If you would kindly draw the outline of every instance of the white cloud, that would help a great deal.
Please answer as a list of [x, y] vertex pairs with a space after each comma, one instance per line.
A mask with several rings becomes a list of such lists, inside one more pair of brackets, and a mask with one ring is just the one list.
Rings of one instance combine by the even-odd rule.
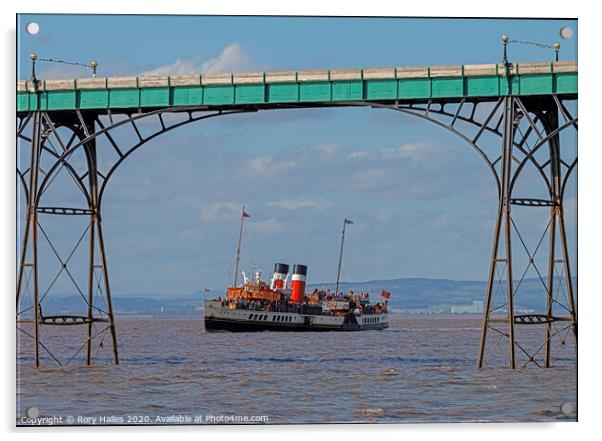
[[293, 210], [303, 208], [323, 208], [331, 205], [323, 199], [301, 198], [297, 199], [284, 199], [277, 201], [265, 203], [267, 207], [274, 207], [283, 209], [288, 210]]
[[344, 181], [348, 188], [355, 190], [368, 190], [380, 188], [386, 183], [389, 182], [390, 172], [388, 169], [380, 168], [368, 168], [355, 172], [345, 181]]
[[186, 59], [182, 58], [177, 58], [176, 61], [170, 64], [164, 65], [148, 71], [143, 72], [142, 75], [178, 75], [195, 73], [200, 71], [201, 65], [200, 61], [198, 56]]
[[143, 75], [175, 75], [196, 73], [223, 72], [233, 72], [251, 70], [254, 66], [251, 58], [238, 43], [232, 43], [226, 46], [218, 56], [212, 59], [202, 62], [200, 56], [196, 55], [190, 58], [177, 58], [175, 62], [144, 72]]
[[237, 43], [232, 43], [222, 50], [219, 56], [202, 64], [201, 72], [231, 72], [247, 70], [251, 68], [252, 64], [250, 56], [245, 53], [241, 46]]
[[[46, 79], [87, 78], [91, 77], [92, 73], [91, 69], [76, 65], [50, 63], [49, 61], [36, 65], [37, 76], [42, 79]], [[109, 76], [132, 75], [136, 75], [135, 67], [133, 66], [124, 59], [119, 58], [106, 61], [100, 60], [97, 71], [99, 77]]]
[[284, 226], [280, 221], [273, 219], [268, 219], [263, 221], [251, 222], [248, 224], [248, 228], [251, 233], [258, 234], [269, 234], [278, 233], [284, 231]]
[[291, 157], [279, 159], [272, 156], [260, 156], [248, 160], [245, 169], [246, 174], [258, 177], [270, 177], [292, 169], [297, 165], [297, 161]]
[[441, 147], [428, 143], [405, 143], [400, 146], [391, 148], [384, 148], [372, 150], [361, 150], [352, 152], [348, 155], [348, 159], [360, 159], [364, 158], [375, 159], [383, 159], [392, 160], [409, 158], [414, 161], [418, 161], [427, 156], [431, 155], [434, 151]]
[[365, 151], [356, 151], [352, 152], [348, 155], [348, 159], [352, 159], [365, 158], [370, 156], [371, 152], [369, 151], [363, 150]]
[[331, 156], [336, 154], [340, 151], [341, 147], [339, 144], [325, 143], [324, 143], [317, 146], [315, 148], [325, 156]]
[[422, 154], [431, 150], [430, 145], [426, 144], [404, 144], [396, 148], [390, 148], [382, 149], [380, 152], [383, 158], [388, 159], [397, 159], [408, 158], [417, 159]]
[[223, 220], [232, 218], [240, 216], [242, 208], [242, 204], [237, 202], [218, 202], [204, 205], [201, 209], [201, 219], [207, 221], [212, 221]]

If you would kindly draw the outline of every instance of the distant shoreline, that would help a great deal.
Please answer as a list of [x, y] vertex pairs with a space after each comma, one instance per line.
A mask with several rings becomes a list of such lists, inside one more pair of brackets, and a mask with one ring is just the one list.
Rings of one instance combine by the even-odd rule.
[[[115, 319], [175, 319], [180, 318], [197, 319], [202, 320], [203, 315], [189, 314], [131, 314], [115, 313]], [[419, 316], [424, 317], [430, 317], [435, 316], [439, 318], [447, 317], [454, 318], [468, 317], [473, 318], [481, 318], [483, 313], [423, 313], [401, 312], [390, 312], [389, 314], [396, 317], [415, 317]]]
[[[372, 303], [381, 301], [380, 292], [384, 290], [390, 292], [389, 311], [397, 315], [443, 315], [447, 314], [458, 315], [462, 314], [477, 315], [482, 314], [487, 286], [486, 281], [456, 281], [449, 279], [433, 279], [413, 277], [387, 280], [375, 280], [364, 282], [342, 282], [341, 287], [342, 291], [369, 292]], [[203, 317], [203, 299], [225, 295], [221, 290], [199, 291], [193, 293], [168, 295], [154, 294], [133, 294], [125, 296], [113, 295], [113, 309], [116, 316], [177, 317]], [[538, 278], [523, 279], [515, 300], [515, 312], [522, 311], [527, 313], [535, 311], [545, 311], [546, 303], [546, 293]], [[86, 305], [80, 297], [74, 294], [63, 295], [57, 293], [44, 299], [43, 310], [46, 314], [67, 314], [86, 315]], [[305, 289], [310, 292], [319, 284], [311, 284]], [[323, 287], [331, 286], [325, 283]]]

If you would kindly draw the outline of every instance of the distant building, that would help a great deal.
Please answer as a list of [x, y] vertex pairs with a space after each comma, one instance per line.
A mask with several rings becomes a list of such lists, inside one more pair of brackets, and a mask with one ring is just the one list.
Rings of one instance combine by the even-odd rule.
[[456, 305], [451, 307], [451, 314], [472, 314], [483, 313], [483, 301], [473, 301], [472, 305]]

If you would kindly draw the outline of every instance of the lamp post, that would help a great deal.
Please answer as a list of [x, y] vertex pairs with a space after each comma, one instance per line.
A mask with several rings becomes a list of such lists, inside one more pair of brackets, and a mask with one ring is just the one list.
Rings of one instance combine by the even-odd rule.
[[35, 52], [30, 54], [30, 58], [32, 62], [32, 81], [35, 83], [37, 81], [35, 71], [35, 66], [37, 58], [37, 54]]
[[501, 37], [501, 39], [503, 43], [503, 61], [504, 65], [506, 65], [508, 61], [507, 58], [507, 46], [509, 41], [509, 37], [507, 34], [503, 34]]
[[555, 61], [559, 61], [559, 51], [561, 46], [559, 42], [555, 42], [557, 43], [554, 43], [553, 48], [555, 51]]

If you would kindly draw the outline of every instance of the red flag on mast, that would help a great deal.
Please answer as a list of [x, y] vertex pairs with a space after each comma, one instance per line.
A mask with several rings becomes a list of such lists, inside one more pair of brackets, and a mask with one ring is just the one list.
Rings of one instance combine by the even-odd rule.
[[246, 212], [244, 208], [243, 207], [242, 216], [243, 217], [250, 217], [250, 215]]
[[391, 294], [391, 293], [383, 289], [381, 293], [381, 296], [387, 299], [389, 299]]

